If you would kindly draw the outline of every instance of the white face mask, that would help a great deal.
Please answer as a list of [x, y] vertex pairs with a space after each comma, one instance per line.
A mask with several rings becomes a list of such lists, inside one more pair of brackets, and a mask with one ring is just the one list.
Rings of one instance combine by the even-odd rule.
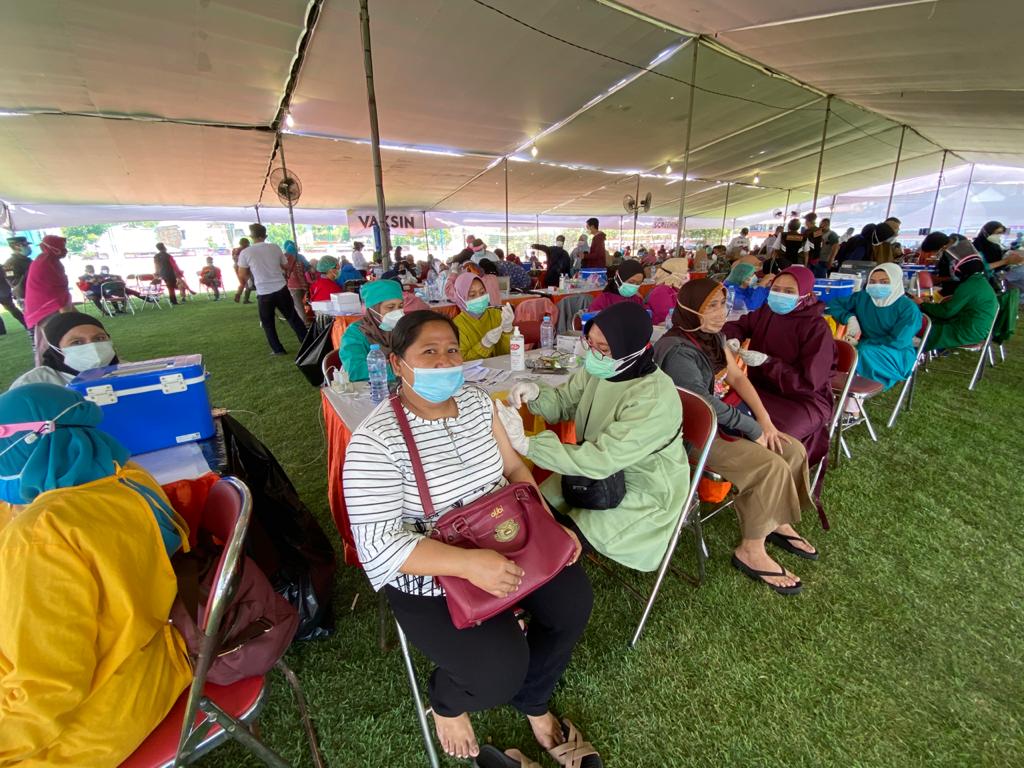
[[57, 348], [64, 358], [66, 365], [70, 368], [80, 372], [102, 367], [108, 365], [114, 357], [115, 353], [112, 342], [110, 340], [78, 345], [62, 349]]
[[401, 309], [396, 309], [381, 316], [377, 315], [380, 319], [380, 326], [381, 330], [388, 332], [392, 331], [397, 324], [404, 316], [404, 311]]
[[992, 234], [987, 236], [987, 240], [992, 243], [998, 245], [1002, 245], [1002, 235]]

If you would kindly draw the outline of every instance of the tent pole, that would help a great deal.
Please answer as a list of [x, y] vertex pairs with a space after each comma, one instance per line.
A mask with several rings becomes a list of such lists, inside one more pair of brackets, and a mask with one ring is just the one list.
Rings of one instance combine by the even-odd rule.
[[[289, 197], [288, 206], [289, 217], [292, 234], [292, 239], [298, 249], [298, 240], [294, 217], [293, 206], [291, 199]], [[286, 177], [289, 177], [285, 156], [283, 145], [283, 137], [279, 131], [277, 138], [278, 148], [281, 158], [281, 165]]]
[[828, 124], [830, 115], [831, 95], [826, 98], [826, 108], [819, 154], [812, 204], [812, 211], [816, 211], [822, 170], [824, 153], [826, 145]]
[[958, 233], [962, 232], [964, 218], [969, 199], [971, 183], [972, 184], [975, 166], [972, 162], [963, 205], [957, 230]]
[[928, 227], [929, 231], [930, 232], [934, 222], [935, 214], [940, 193], [942, 179], [946, 162], [948, 150], [943, 150], [942, 161], [941, 159], [940, 169], [937, 181], [935, 194]]
[[693, 58], [691, 72], [691, 79], [685, 143], [684, 144], [683, 177], [681, 182], [680, 203], [677, 228], [676, 249], [677, 256], [682, 254], [681, 245], [684, 231], [685, 207], [688, 168], [691, 140], [692, 119], [694, 108], [695, 86], [697, 75], [697, 62], [700, 43], [700, 37], [698, 37], [693, 46]]
[[783, 226], [785, 229], [786, 221], [789, 217], [790, 213], [789, 209], [792, 189], [787, 189], [787, 194], [785, 206], [785, 209], [783, 213]]
[[257, 223], [262, 224], [259, 212], [259, 204], [255, 204], [255, 211]]
[[364, 64], [371, 139], [371, 146], [377, 206], [377, 218], [381, 234], [382, 265], [385, 270], [389, 270], [391, 265], [390, 260], [391, 244], [389, 227], [387, 222], [386, 207], [383, 185], [379, 130], [373, 72], [368, 4], [368, 0], [360, 0], [360, 16], [361, 34], [364, 52]]
[[731, 181], [727, 185], [725, 201], [723, 211], [723, 215], [720, 240], [724, 242], [726, 231], [726, 219], [731, 189]]
[[886, 212], [886, 218], [888, 219], [890, 215], [894, 193], [895, 184], [897, 179], [906, 129], [906, 125], [901, 126], [901, 132], [897, 155]]
[[509, 205], [508, 182], [508, 157], [505, 155], [504, 162], [504, 181], [505, 203], [505, 242], [506, 252], [510, 252], [509, 235]]
[[539, 214], [535, 214], [535, 228], [536, 242], [539, 243], [541, 242], [540, 238], [539, 227]]
[[422, 211], [423, 216], [425, 245], [426, 249], [428, 266], [430, 266], [430, 256], [429, 249], [430, 251], [429, 236], [429, 229], [427, 223], [426, 211]]
[[829, 213], [830, 217], [834, 215], [835, 206], [837, 199], [837, 194], [833, 194], [829, 209]]

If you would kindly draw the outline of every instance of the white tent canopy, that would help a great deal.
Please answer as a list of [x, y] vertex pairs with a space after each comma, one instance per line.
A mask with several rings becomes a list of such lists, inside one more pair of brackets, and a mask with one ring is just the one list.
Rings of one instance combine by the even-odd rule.
[[[688, 3], [512, 0], [369, 0], [385, 191], [390, 210], [505, 212], [538, 216], [619, 216], [624, 194], [653, 194], [652, 217], [678, 215], [691, 82], [695, 83], [686, 198], [686, 217], [741, 217], [799, 202], [812, 205], [825, 117], [829, 110], [817, 205], [847, 191], [927, 175], [982, 161], [1024, 165], [1024, 68], [1011, 33], [1024, 18], [1022, 3], [949, 0], [905, 3], [823, 0], [810, 20], [803, 2]], [[64, 206], [142, 206], [145, 219], [165, 218], [150, 206], [248, 209], [243, 220], [257, 203], [269, 221], [283, 211], [264, 179], [280, 162], [277, 131], [282, 130], [287, 164], [304, 184], [296, 220], [325, 220], [323, 212], [375, 205], [357, 0], [204, 0], [189, 4], [138, 0], [41, 0], [13, 4], [5, 18], [8, 43], [0, 51], [0, 197], [23, 208], [55, 211]], [[984, 39], [994, 55], [968, 51], [956, 41], [987, 15], [999, 19]], [[14, 209], [15, 226], [32, 219]]]

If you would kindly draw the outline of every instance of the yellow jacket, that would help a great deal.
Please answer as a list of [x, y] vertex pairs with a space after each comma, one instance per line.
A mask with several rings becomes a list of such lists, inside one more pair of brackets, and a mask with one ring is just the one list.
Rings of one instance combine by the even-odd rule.
[[[13, 516], [0, 530], [0, 766], [38, 767], [47, 766], [118, 766], [165, 716], [190, 681], [191, 673], [182, 638], [166, 621], [178, 586], [152, 511], [138, 494], [130, 491], [113, 476], [82, 485], [43, 493]], [[162, 493], [152, 476], [131, 463], [119, 474]]]
[[453, 321], [459, 330], [460, 348], [464, 362], [479, 359], [487, 359], [494, 356], [506, 355], [510, 353], [511, 334], [504, 333], [495, 345], [489, 348], [482, 344], [482, 338], [488, 332], [501, 325], [501, 310], [490, 306], [479, 318], [473, 316], [466, 312], [461, 312], [455, 316]]

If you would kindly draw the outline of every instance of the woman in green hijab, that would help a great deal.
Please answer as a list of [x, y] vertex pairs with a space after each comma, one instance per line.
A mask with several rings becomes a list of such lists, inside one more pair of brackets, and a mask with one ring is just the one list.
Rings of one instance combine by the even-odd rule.
[[[350, 381], [367, 381], [369, 376], [366, 360], [371, 344], [378, 344], [387, 359], [391, 351], [391, 331], [404, 314], [402, 286], [394, 280], [383, 279], [365, 283], [360, 289], [360, 294], [366, 308], [364, 318], [348, 326], [342, 338], [339, 354], [344, 369]], [[395, 381], [394, 373], [388, 365], [388, 380]]]

